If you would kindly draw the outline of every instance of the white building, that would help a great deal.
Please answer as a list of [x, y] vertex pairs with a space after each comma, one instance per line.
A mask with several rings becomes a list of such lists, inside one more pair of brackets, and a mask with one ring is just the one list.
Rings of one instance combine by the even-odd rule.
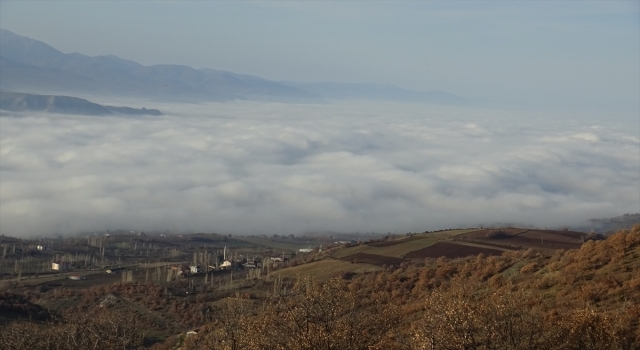
[[70, 264], [67, 262], [53, 262], [52, 265], [52, 270], [59, 271], [67, 270], [70, 268]]
[[190, 273], [192, 274], [196, 274], [204, 272], [200, 265], [192, 265], [194, 266], [190, 266]]

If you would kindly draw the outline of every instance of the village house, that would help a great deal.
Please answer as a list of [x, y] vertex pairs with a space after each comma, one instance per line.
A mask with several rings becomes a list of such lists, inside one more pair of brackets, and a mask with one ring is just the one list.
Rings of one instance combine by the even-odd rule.
[[188, 271], [192, 274], [196, 274], [204, 272], [204, 270], [200, 267], [202, 266], [197, 265], [193, 265], [191, 266], [190, 267], [190, 271]]
[[70, 263], [68, 262], [53, 262], [52, 265], [52, 270], [59, 271], [69, 270], [70, 268]]

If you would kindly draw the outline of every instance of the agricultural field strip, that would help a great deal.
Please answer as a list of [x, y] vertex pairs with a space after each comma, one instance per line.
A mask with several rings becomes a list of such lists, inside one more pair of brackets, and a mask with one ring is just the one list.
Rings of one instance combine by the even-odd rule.
[[462, 229], [458, 230], [440, 231], [435, 232], [425, 233], [419, 234], [424, 237], [449, 238], [451, 237], [474, 232], [479, 231], [479, 229]]
[[533, 239], [535, 240], [543, 238], [546, 240], [553, 241], [561, 243], [582, 243], [582, 239], [577, 238], [563, 235], [559, 233], [553, 232], [538, 231], [534, 230], [530, 230], [528, 231], [516, 236], [519, 237]]
[[332, 256], [337, 259], [341, 259], [357, 253], [365, 253], [393, 257], [401, 257], [409, 252], [425, 248], [443, 239], [452, 237], [471, 232], [478, 231], [475, 229], [470, 229], [466, 230], [459, 230], [443, 231], [432, 233], [424, 233], [407, 238], [389, 242], [394, 244], [382, 247], [377, 247], [370, 245], [360, 245], [339, 250], [333, 253]]
[[297, 251], [301, 248], [307, 248], [307, 246], [311, 247], [311, 248], [315, 247], [316, 243], [306, 243], [300, 242], [300, 244], [296, 244], [279, 242], [274, 242], [257, 238], [243, 238], [239, 239], [245, 242], [259, 247], [276, 250], [284, 250]]
[[422, 249], [408, 253], [406, 257], [419, 259], [428, 258], [437, 258], [443, 256], [449, 258], [459, 258], [467, 256], [477, 255], [481, 253], [487, 255], [499, 255], [503, 253], [503, 251], [497, 249], [479, 246], [473, 246], [469, 245], [457, 244], [450, 240], [442, 240], [435, 244]]
[[432, 245], [439, 241], [439, 238], [434, 238], [426, 237], [422, 239], [414, 240], [385, 247], [371, 247], [371, 249], [367, 250], [366, 253], [386, 256], [395, 257], [401, 257], [406, 254], [412, 251], [418, 250]]
[[357, 253], [341, 259], [348, 262], [357, 263], [372, 264], [378, 266], [398, 266], [405, 261], [404, 258], [392, 257], [383, 255], [364, 253]]
[[453, 240], [449, 240], [451, 241], [446, 241], [446, 243], [456, 244], [475, 247], [492, 249], [496, 250], [505, 251], [514, 251], [515, 248], [501, 247], [496, 246], [498, 245], [486, 245], [479, 243], [475, 243], [467, 241]]
[[357, 246], [351, 247], [337, 250], [330, 255], [334, 258], [339, 259], [340, 259], [353, 254], [361, 252], [367, 252], [373, 248], [374, 247], [372, 247], [368, 245], [359, 245]]
[[349, 262], [328, 258], [322, 260], [296, 266], [275, 271], [270, 275], [275, 276], [288, 277], [293, 278], [299, 275], [306, 276], [312, 276], [319, 281], [326, 281], [342, 272], [363, 273], [383, 270], [381, 267], [369, 264], [353, 264]]

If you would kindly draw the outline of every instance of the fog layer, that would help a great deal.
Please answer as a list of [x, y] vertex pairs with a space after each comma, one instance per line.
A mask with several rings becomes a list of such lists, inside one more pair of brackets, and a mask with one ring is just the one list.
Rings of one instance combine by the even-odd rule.
[[640, 211], [640, 137], [637, 122], [595, 122], [581, 116], [543, 115], [518, 111], [485, 110], [405, 104], [364, 104], [295, 105], [239, 102], [198, 105], [152, 105], [166, 114], [160, 117], [94, 117], [55, 115], [3, 115], [0, 119], [0, 234], [24, 236], [116, 229], [197, 231], [251, 234], [297, 234], [310, 231], [369, 232], [410, 232], [484, 224], [509, 223], [547, 227], [578, 224], [587, 219]]

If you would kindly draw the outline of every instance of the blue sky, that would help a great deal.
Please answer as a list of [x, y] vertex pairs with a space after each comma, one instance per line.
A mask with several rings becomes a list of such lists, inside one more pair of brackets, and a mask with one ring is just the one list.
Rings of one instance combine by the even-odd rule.
[[637, 117], [640, 103], [640, 2], [593, 1], [583, 2], [307, 2], [155, 2], [1, 1], [0, 6], [0, 25], [19, 34], [44, 41], [64, 52], [78, 52], [90, 55], [113, 54], [145, 64], [182, 64], [199, 68], [206, 67], [256, 75], [276, 80], [391, 83], [414, 90], [443, 90], [467, 97], [532, 106], [538, 108], [558, 108], [576, 112], [605, 113]]

